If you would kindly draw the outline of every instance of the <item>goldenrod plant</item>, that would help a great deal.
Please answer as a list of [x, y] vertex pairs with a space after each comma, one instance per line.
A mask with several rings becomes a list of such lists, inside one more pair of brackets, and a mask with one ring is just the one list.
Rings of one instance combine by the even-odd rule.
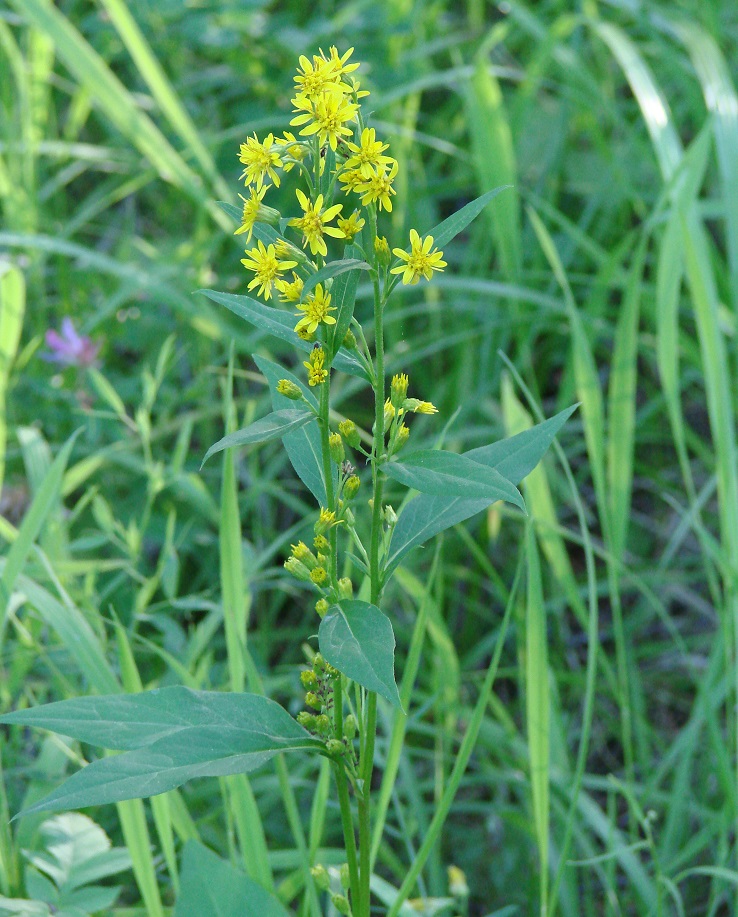
[[[340, 914], [369, 917], [372, 907], [374, 860], [397, 762], [384, 773], [379, 805], [375, 791], [378, 704], [399, 716], [407, 714], [397, 685], [390, 578], [413, 547], [501, 500], [526, 511], [517, 485], [537, 464], [574, 408], [510, 438], [460, 454], [440, 449], [413, 448], [418, 416], [437, 423], [440, 413], [403, 371], [386, 378], [384, 324], [396, 286], [432, 282], [435, 274], [449, 268], [442, 249], [490, 203], [500, 189], [486, 193], [429, 231], [411, 230], [398, 246], [388, 243], [384, 222], [393, 207], [398, 163], [363, 113], [369, 92], [361, 86], [352, 48], [342, 53], [334, 47], [299, 59], [289, 132], [247, 137], [239, 152], [245, 193], [240, 208], [224, 202], [221, 208], [239, 221], [234, 236], [245, 243], [246, 288], [261, 298], [208, 291], [207, 295], [262, 331], [292, 345], [297, 354], [292, 371], [261, 356], [255, 359], [271, 389], [274, 412], [217, 441], [204, 456], [281, 438], [295, 471], [315, 498], [316, 509], [284, 563], [310, 604], [304, 635], [310, 647], [309, 664], [301, 674], [305, 708], [295, 716], [258, 691], [206, 692], [176, 686], [145, 692], [68, 700], [5, 715], [1, 722], [39, 726], [122, 753], [96, 759], [26, 811], [57, 811], [164, 793], [195, 777], [233, 775], [251, 771], [284, 752], [320, 756], [331, 762], [346, 856], [343, 868], [309, 861], [304, 877], [304, 913], [313, 914], [320, 895]], [[388, 914], [397, 916], [440, 832], [474, 744], [496, 672], [497, 652], [450, 778], [425, 842], [408, 867], [406, 882], [390, 897]], [[332, 409], [332, 380], [338, 374], [349, 374], [372, 393], [373, 424], [370, 430]], [[285, 214], [269, 204], [271, 189], [289, 184], [294, 188], [291, 211]], [[277, 901], [264, 889], [245, 889], [244, 913], [254, 913], [257, 900]], [[362, 277], [371, 288], [371, 308], [365, 316], [355, 301]], [[453, 899], [465, 902], [468, 894], [463, 874], [453, 866]], [[431, 435], [440, 446], [443, 430], [439, 425]]]

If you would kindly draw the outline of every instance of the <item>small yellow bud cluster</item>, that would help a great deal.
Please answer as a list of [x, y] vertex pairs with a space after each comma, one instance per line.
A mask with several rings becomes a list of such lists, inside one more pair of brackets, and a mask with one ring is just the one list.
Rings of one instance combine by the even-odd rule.
[[282, 379], [278, 381], [276, 388], [278, 393], [294, 401], [303, 400], [304, 397], [301, 388], [290, 380]]
[[316, 343], [307, 360], [302, 363], [306, 367], [308, 374], [308, 382], [311, 387], [324, 383], [328, 377], [328, 371], [324, 368], [325, 360], [325, 354], [322, 346]]
[[410, 432], [404, 421], [404, 416], [409, 412], [425, 414], [432, 414], [437, 413], [437, 409], [432, 403], [414, 398], [407, 398], [409, 380], [407, 374], [401, 373], [393, 376], [390, 389], [390, 396], [386, 401], [384, 407], [384, 423], [385, 431], [389, 436], [389, 454], [392, 455], [398, 452], [408, 440]]
[[318, 552], [317, 556], [301, 541], [292, 546], [291, 556], [284, 563], [285, 569], [299, 580], [312, 583], [320, 588], [328, 586], [328, 573], [326, 568], [330, 551], [330, 542], [322, 536], [315, 539], [314, 546]]

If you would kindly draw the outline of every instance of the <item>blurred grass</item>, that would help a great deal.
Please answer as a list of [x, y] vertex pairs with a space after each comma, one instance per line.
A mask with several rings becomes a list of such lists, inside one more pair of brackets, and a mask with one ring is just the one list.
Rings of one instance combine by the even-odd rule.
[[[266, 412], [269, 392], [248, 353], [293, 356], [191, 293], [197, 288], [244, 289], [239, 247], [215, 199], [238, 200], [237, 147], [248, 133], [285, 129], [295, 56], [333, 44], [356, 48], [379, 128], [400, 161], [403, 198], [384, 227], [394, 245], [499, 183], [516, 186], [448, 248], [449, 270], [433, 285], [400, 291], [388, 319], [388, 371], [409, 371], [412, 387], [452, 416], [445, 447], [467, 449], [527, 425], [532, 415], [583, 402], [560, 438], [573, 475], [553, 454], [526, 484], [531, 526], [496, 507], [409, 559], [392, 596], [406, 718], [381, 712], [379, 813], [387, 831], [372, 846], [384, 896], [447, 896], [446, 866], [466, 871], [472, 916], [512, 907], [525, 914], [672, 914], [727, 915], [735, 912], [738, 763], [738, 474], [735, 439], [738, 278], [738, 19], [733, 3], [526, 2], [453, 4], [444, 0], [201, 3], [17, 0], [0, 4], [0, 428], [2, 577], [12, 588], [2, 619], [0, 698], [4, 707], [127, 685], [257, 686], [297, 710], [307, 595], [282, 575], [281, 562], [310, 501], [277, 446], [198, 470], [202, 454], [230, 422]], [[93, 812], [114, 840], [123, 832], [138, 865], [119, 908], [165, 913], [177, 889], [176, 857], [185, 840], [195, 835], [293, 903], [301, 900], [306, 861], [341, 864], [337, 811], [321, 807], [327, 781], [310, 764], [221, 785], [205, 781], [116, 819], [112, 809]], [[40, 359], [44, 333], [65, 315], [103, 344], [99, 374], [58, 369]], [[43, 756], [12, 735], [0, 751], [10, 812], [55, 773]], [[0, 834], [0, 889], [21, 895], [18, 850], [34, 845], [35, 825], [21, 820]], [[337, 387], [337, 408], [370, 427], [369, 408], [348, 376]], [[527, 617], [510, 594], [522, 551], [529, 560]], [[360, 285], [357, 315], [365, 317], [369, 297]], [[547, 749], [534, 728], [548, 716]], [[507, 641], [502, 616], [515, 602]], [[428, 423], [413, 435], [433, 443]], [[520, 375], [509, 378], [500, 349]], [[71, 454], [62, 449], [79, 427]]]

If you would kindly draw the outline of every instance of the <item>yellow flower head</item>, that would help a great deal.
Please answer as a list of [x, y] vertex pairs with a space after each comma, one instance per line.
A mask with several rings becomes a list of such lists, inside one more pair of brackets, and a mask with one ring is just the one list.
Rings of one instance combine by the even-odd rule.
[[282, 148], [281, 155], [285, 157], [283, 171], [286, 173], [292, 170], [296, 162], [302, 161], [307, 153], [305, 148], [305, 144], [298, 141], [291, 132], [285, 130], [284, 137], [276, 139], [276, 144]]
[[311, 352], [308, 360], [303, 363], [307, 370], [308, 374], [308, 382], [311, 387], [321, 384], [327, 380], [328, 376], [328, 372], [324, 369], [325, 355], [323, 349], [320, 345], [316, 344]]
[[353, 135], [352, 128], [347, 127], [347, 123], [355, 119], [359, 106], [350, 100], [341, 92], [333, 90], [325, 92], [316, 98], [311, 98], [304, 94], [299, 94], [292, 101], [295, 111], [302, 112], [290, 121], [291, 126], [305, 125], [300, 132], [301, 137], [318, 134], [320, 143], [328, 142], [335, 152], [339, 137]]
[[305, 302], [298, 304], [297, 309], [305, 313], [295, 327], [298, 332], [302, 329], [306, 329], [310, 333], [314, 333], [321, 323], [328, 325], [335, 324], [337, 320], [328, 313], [335, 311], [335, 307], [330, 305], [331, 301], [331, 296], [320, 283], [315, 286], [314, 292], [310, 294]]
[[370, 203], [378, 202], [380, 208], [390, 212], [392, 208], [391, 196], [397, 193], [392, 187], [392, 183], [397, 174], [398, 162], [392, 159], [392, 165], [389, 171], [385, 168], [379, 171], [375, 171], [370, 179], [359, 182], [355, 190], [362, 195], [362, 204], [366, 205]]
[[322, 507], [320, 508], [319, 517], [315, 524], [314, 529], [316, 535], [322, 534], [332, 527], [339, 524], [342, 520], [337, 520], [336, 517], [335, 512]]
[[338, 239], [343, 237], [342, 230], [325, 225], [333, 219], [342, 209], [342, 204], [334, 205], [323, 211], [323, 194], [318, 195], [314, 203], [309, 200], [302, 190], [297, 189], [296, 193], [300, 204], [304, 212], [303, 217], [291, 219], [288, 224], [298, 229], [303, 233], [303, 247], [308, 244], [313, 255], [318, 253], [327, 256], [327, 248], [324, 238], [324, 233]]
[[409, 380], [407, 374], [402, 373], [393, 375], [391, 382], [391, 400], [393, 407], [398, 408], [403, 407], [405, 399], [407, 395]]
[[383, 171], [387, 165], [395, 161], [390, 157], [383, 155], [383, 151], [387, 149], [389, 145], [376, 140], [375, 128], [363, 128], [359, 145], [348, 141], [347, 146], [352, 154], [345, 162], [344, 168], [348, 170], [355, 169], [360, 173], [363, 179], [367, 180], [372, 178], [375, 172]]
[[264, 299], [269, 300], [273, 286], [279, 278], [281, 273], [296, 266], [296, 261], [279, 261], [276, 254], [274, 245], [270, 244], [267, 248], [259, 239], [256, 247], [246, 251], [248, 258], [241, 259], [241, 263], [248, 269], [255, 272], [255, 276], [248, 285], [249, 290], [259, 286], [259, 293]]
[[290, 302], [299, 302], [301, 298], [304, 282], [302, 278], [294, 271], [292, 273], [293, 280], [291, 282], [284, 280], [276, 280], [275, 285], [280, 294], [280, 301], [285, 303]]
[[417, 400], [413, 398], [405, 400], [405, 407], [410, 410], [416, 413], [427, 414], [433, 414], [438, 413], [438, 409], [430, 402]]
[[359, 216], [359, 212], [356, 211], [347, 218], [341, 217], [337, 220], [337, 226], [347, 241], [350, 242], [360, 233], [365, 224], [365, 220]]
[[[331, 46], [329, 50], [330, 57], [328, 62], [336, 75], [341, 76], [346, 75], [353, 72], [359, 68], [360, 64], [357, 62], [346, 63], [353, 53], [354, 47], [351, 48], [340, 56], [335, 46]], [[324, 56], [322, 50], [321, 51], [321, 56]]]
[[334, 63], [325, 59], [321, 52], [321, 55], [314, 55], [312, 62], [305, 54], [299, 57], [299, 68], [294, 79], [298, 96], [302, 95], [310, 99], [316, 99], [329, 90], [341, 91], [341, 73], [336, 71]]
[[433, 236], [427, 236], [422, 240], [415, 229], [410, 229], [410, 236], [411, 248], [409, 253], [396, 247], [392, 253], [406, 262], [391, 269], [390, 274], [403, 274], [402, 280], [403, 284], [416, 284], [422, 276], [429, 281], [434, 271], [442, 271], [446, 264], [442, 259], [444, 253], [436, 249], [431, 251], [433, 244]]
[[246, 239], [247, 243], [251, 241], [253, 227], [256, 222], [264, 222], [274, 225], [278, 222], [280, 215], [278, 211], [263, 204], [262, 201], [269, 186], [264, 185], [259, 189], [252, 187], [248, 199], [239, 194], [239, 196], [243, 202], [243, 210], [241, 224], [234, 234], [247, 233]]
[[261, 189], [264, 182], [265, 177], [269, 177], [275, 186], [279, 187], [280, 181], [275, 169], [284, 166], [279, 151], [276, 147], [273, 134], [269, 133], [263, 142], [259, 141], [256, 134], [240, 145], [239, 161], [244, 164], [245, 168], [241, 176], [245, 180], [247, 185], [255, 184], [257, 189]]
[[343, 193], [346, 194], [353, 192], [359, 193], [359, 188], [365, 180], [358, 169], [351, 169], [342, 172], [339, 176], [339, 182], [341, 183]]

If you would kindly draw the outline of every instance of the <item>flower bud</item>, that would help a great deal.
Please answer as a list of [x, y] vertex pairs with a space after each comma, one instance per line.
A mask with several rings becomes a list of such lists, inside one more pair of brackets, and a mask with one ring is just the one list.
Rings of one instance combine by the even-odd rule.
[[345, 457], [343, 442], [339, 433], [332, 433], [329, 437], [329, 450], [331, 458], [335, 463], [340, 465], [343, 461]]
[[384, 508], [383, 514], [384, 520], [388, 526], [393, 526], [397, 523], [398, 519], [397, 515], [392, 506], [388, 504]]
[[316, 716], [305, 711], [302, 711], [297, 714], [296, 720], [302, 727], [311, 731], [314, 731], [316, 727]]
[[427, 414], [433, 414], [438, 412], [438, 410], [432, 403], [425, 401], [421, 401], [415, 398], [411, 398], [405, 400], [405, 408], [416, 413]]
[[299, 386], [290, 380], [282, 379], [278, 381], [276, 388], [278, 393], [285, 396], [291, 400], [298, 401], [303, 399], [303, 394]]
[[377, 262], [381, 266], [386, 267], [390, 264], [391, 256], [389, 245], [387, 239], [383, 237], [375, 237], [374, 242], [374, 250]]
[[357, 350], [357, 343], [356, 338], [352, 330], [348, 329], [344, 337], [342, 344], [347, 350]]
[[292, 551], [292, 556], [310, 570], [317, 566], [318, 562], [316, 558], [307, 546], [301, 541], [295, 545], [291, 545]]
[[296, 559], [295, 557], [291, 556], [284, 563], [284, 568], [299, 580], [306, 582], [310, 580], [310, 572], [304, 564]]
[[359, 489], [361, 483], [359, 477], [355, 474], [348, 477], [343, 488], [343, 493], [347, 500], [351, 500], [355, 496]]
[[454, 865], [449, 865], [448, 869], [449, 891], [452, 896], [458, 898], [465, 898], [469, 896], [469, 889], [465, 874], [460, 868]]
[[347, 916], [351, 914], [351, 910], [348, 899], [344, 895], [332, 894], [331, 898], [333, 905], [339, 914]]
[[307, 689], [317, 686], [317, 678], [313, 670], [303, 670], [300, 674], [300, 679], [303, 687]]
[[315, 884], [319, 891], [328, 891], [330, 887], [330, 879], [327, 871], [323, 865], [316, 865], [311, 868], [311, 874]]
[[395, 451], [399, 451], [404, 446], [408, 439], [410, 434], [409, 428], [403, 423], [398, 427], [395, 442]]
[[331, 729], [331, 721], [327, 714], [321, 714], [316, 717], [315, 725], [316, 731], [323, 735], [327, 735]]
[[343, 731], [346, 738], [350, 741], [354, 739], [357, 733], [358, 725], [355, 717], [352, 713], [345, 717], [343, 725]]
[[309, 579], [316, 585], [321, 586], [327, 581], [327, 572], [324, 567], [318, 566], [309, 572]]
[[321, 507], [319, 517], [315, 524], [314, 529], [315, 534], [318, 535], [324, 534], [329, 528], [336, 524], [336, 517], [334, 512]]
[[355, 424], [352, 420], [348, 419], [339, 423], [339, 431], [351, 448], [356, 448], [360, 443], [360, 436]]
[[324, 658], [320, 653], [316, 653], [313, 659], [313, 668], [316, 673], [320, 672], [324, 672], [326, 664]]
[[345, 747], [342, 741], [333, 737], [326, 742], [326, 749], [331, 756], [341, 756], [345, 751]]
[[388, 428], [396, 413], [394, 407], [389, 399], [387, 399], [384, 406], [384, 426], [385, 430]]
[[330, 543], [328, 539], [323, 535], [317, 535], [314, 539], [313, 545], [316, 550], [323, 554], [326, 554], [330, 552]]
[[322, 706], [321, 700], [316, 693], [312, 692], [308, 692], [305, 696], [305, 701], [308, 706], [316, 710], [321, 710]]
[[397, 409], [402, 408], [407, 394], [409, 380], [407, 374], [402, 373], [393, 376], [391, 382], [391, 404]]
[[338, 580], [337, 586], [339, 599], [351, 599], [353, 596], [353, 587], [350, 578], [345, 577]]
[[329, 608], [329, 603], [325, 598], [321, 598], [316, 602], [315, 609], [317, 613], [321, 619], [325, 616]]
[[342, 887], [346, 890], [348, 890], [350, 886], [350, 873], [349, 868], [347, 862], [341, 865], [339, 874]]

